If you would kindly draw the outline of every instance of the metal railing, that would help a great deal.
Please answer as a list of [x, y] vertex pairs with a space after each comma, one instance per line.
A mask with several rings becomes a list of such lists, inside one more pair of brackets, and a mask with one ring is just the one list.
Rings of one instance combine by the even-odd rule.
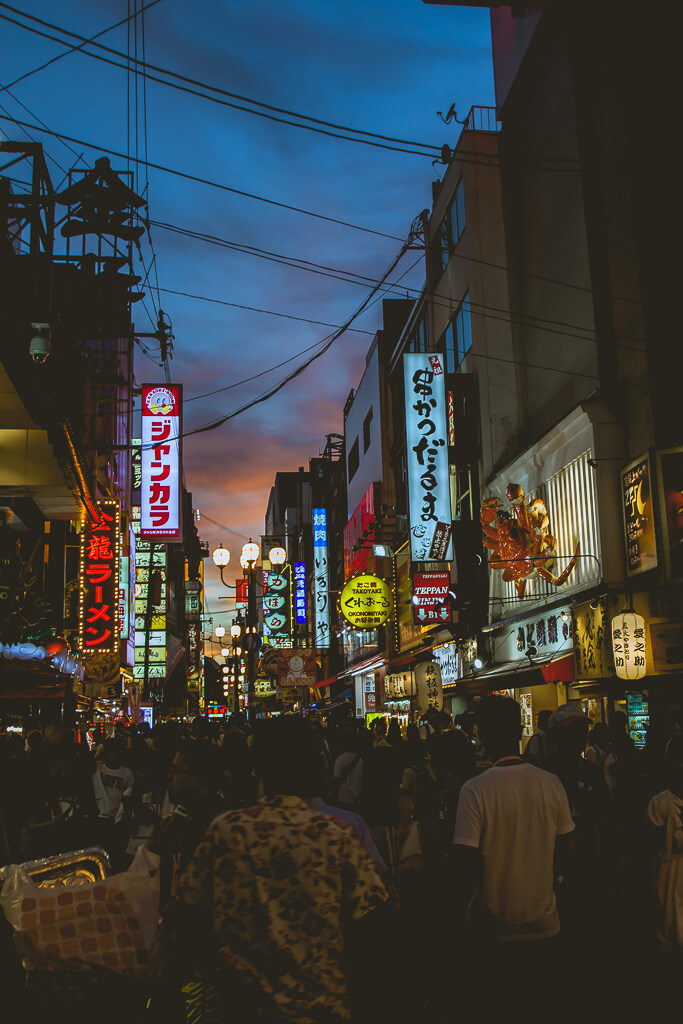
[[464, 131], [473, 131], [496, 132], [500, 130], [500, 123], [497, 117], [496, 108], [492, 107], [478, 106], [472, 106], [467, 116], [464, 127]]

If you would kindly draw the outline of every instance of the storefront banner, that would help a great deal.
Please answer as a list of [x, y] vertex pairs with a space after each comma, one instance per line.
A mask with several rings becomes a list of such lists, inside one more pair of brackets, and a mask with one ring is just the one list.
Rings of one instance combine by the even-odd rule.
[[182, 543], [181, 456], [181, 415], [182, 389], [180, 385], [143, 385], [142, 394], [141, 511], [141, 535], [143, 539], [166, 543]]
[[550, 613], [539, 610], [538, 614], [529, 617], [513, 625], [501, 639], [494, 638], [496, 663], [527, 659], [526, 651], [535, 647], [537, 656], [570, 654], [573, 648], [570, 610], [568, 606], [555, 609]]
[[414, 670], [419, 709], [422, 714], [431, 706], [441, 711], [443, 705], [443, 697], [441, 671], [439, 665], [433, 661], [425, 661], [417, 664]]
[[614, 617], [611, 624], [614, 661], [617, 677], [621, 679], [632, 681], [642, 678], [646, 673], [646, 652], [645, 621], [643, 617], [630, 610]]
[[386, 700], [403, 700], [408, 699], [414, 694], [415, 690], [412, 670], [402, 672], [387, 674], [384, 680], [384, 695]]
[[328, 558], [327, 519], [327, 510], [323, 508], [313, 508], [314, 585], [315, 629], [315, 645], [317, 649], [329, 648], [330, 644], [329, 581]]
[[345, 619], [357, 630], [372, 630], [381, 626], [390, 618], [393, 608], [393, 599], [391, 589], [384, 580], [376, 576], [360, 575], [347, 581], [340, 596], [340, 607]]
[[434, 661], [438, 664], [441, 671], [442, 685], [445, 686], [455, 685], [464, 674], [463, 658], [457, 644], [453, 642], [434, 648], [432, 653]]
[[452, 518], [450, 498], [444, 375], [441, 358], [438, 354], [410, 353], [403, 356], [404, 370], [407, 467], [408, 477], [410, 545], [412, 561], [451, 561], [453, 557], [452, 548]]
[[414, 620], [415, 624], [426, 625], [441, 622], [452, 622], [451, 602], [449, 597], [450, 583], [450, 575], [448, 571], [441, 572], [414, 572], [412, 587], [413, 595], [412, 599]]
[[654, 515], [651, 472], [649, 455], [646, 455], [627, 466], [621, 473], [621, 485], [625, 538], [627, 575], [632, 576], [656, 567], [658, 563]]
[[81, 650], [88, 653], [109, 654], [118, 653], [119, 631], [119, 555], [120, 511], [118, 503], [110, 498], [97, 501], [98, 521], [88, 517], [82, 523], [80, 553], [79, 642]]
[[315, 651], [311, 649], [302, 649], [292, 648], [285, 653], [279, 652], [277, 660], [278, 685], [286, 687], [303, 686], [314, 687], [316, 682], [316, 662]]

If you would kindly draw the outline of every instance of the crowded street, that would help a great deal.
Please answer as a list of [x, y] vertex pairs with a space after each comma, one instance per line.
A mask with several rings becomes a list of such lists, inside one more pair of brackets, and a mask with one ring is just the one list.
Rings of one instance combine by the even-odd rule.
[[4, 57], [0, 89], [0, 992], [3, 1020], [25, 1024], [498, 1024], [502, 1021], [658, 1022], [680, 1019], [683, 954], [683, 445], [679, 282], [666, 231], [682, 218], [679, 172], [665, 144], [679, 111], [680, 63], [670, 12], [624, 0], [334, 0], [218, 0], [190, 7], [179, 0], [28, 0], [0, 6]]

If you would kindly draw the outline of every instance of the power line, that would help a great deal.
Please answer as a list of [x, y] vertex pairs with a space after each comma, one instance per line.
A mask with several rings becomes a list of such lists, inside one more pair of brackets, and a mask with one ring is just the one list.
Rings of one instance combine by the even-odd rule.
[[[276, 311], [235, 303], [220, 299], [167, 288], [159, 288], [162, 293], [185, 297], [196, 300], [223, 305], [232, 308], [264, 314], [319, 326], [338, 327], [339, 325]], [[353, 329], [355, 333], [374, 336], [374, 332], [357, 329]]]
[[[433, 159], [434, 155], [441, 152], [441, 147], [419, 142], [411, 143], [397, 139], [401, 146], [395, 146], [377, 140], [388, 137], [378, 134], [339, 126], [342, 131], [357, 132], [358, 137], [333, 131], [312, 124], [299, 123], [269, 112], [265, 109], [253, 109], [179, 83], [181, 81], [192, 82], [201, 88], [228, 96], [235, 95], [217, 88], [149, 63], [146, 68], [151, 68], [180, 81], [169, 81], [147, 72], [148, 79], [176, 90], [208, 100], [213, 103], [292, 127], [298, 128], [328, 137], [391, 151]], [[25, 14], [6, 4], [0, 3], [2, 7], [63, 34], [83, 41], [84, 45], [89, 41], [82, 36], [33, 16]], [[5, 15], [0, 15], [1, 18], [25, 30], [63, 45], [63, 40]], [[81, 49], [80, 52], [91, 58], [127, 71], [127, 64]], [[126, 54], [95, 42], [91, 44], [126, 61]], [[297, 114], [291, 115], [322, 124], [332, 123]], [[274, 111], [278, 108], [252, 100], [246, 101]], [[408, 149], [407, 145], [423, 146], [431, 152]], [[130, 57], [130, 63], [136, 65], [140, 63], [135, 57]]]
[[[76, 45], [71, 46], [62, 53], [57, 55], [39, 66], [23, 74], [5, 86], [0, 87], [0, 91], [5, 91], [72, 53], [81, 50], [83, 46], [88, 43], [92, 43], [101, 36], [124, 24], [134, 17], [134, 14], [129, 14], [127, 17], [100, 31], [93, 36]], [[146, 6], [141, 8], [141, 12], [154, 6], [162, 0], [152, 0]], [[30, 17], [24, 14], [23, 17]]]
[[[401, 241], [400, 237], [326, 215], [318, 213], [241, 190], [204, 178], [148, 161], [139, 160], [148, 168], [211, 187], [236, 195], [307, 216], [326, 222], [331, 223], [395, 241]], [[53, 137], [72, 142], [76, 145], [84, 146], [123, 160], [127, 159], [126, 155], [106, 147], [80, 140], [65, 134], [22, 121], [9, 115], [0, 118], [12, 121], [20, 127], [25, 127], [38, 132], [43, 132]]]
[[[340, 131], [373, 139], [397, 143], [403, 146], [417, 146], [432, 151], [432, 155], [441, 151], [441, 147], [433, 144], [384, 135], [384, 134], [351, 127], [297, 112], [232, 92], [146, 61], [143, 54], [143, 61], [133, 58], [132, 63], [143, 64], [145, 68], [231, 99], [235, 99], [272, 112]], [[5, 3], [0, 3], [1, 7], [53, 30], [83, 41], [80, 46], [72, 48], [81, 50], [82, 46], [89, 44], [119, 58], [126, 59], [126, 55], [117, 50], [96, 42], [96, 38], [103, 33], [89, 39], [59, 26], [21, 11]], [[267, 116], [256, 110], [252, 110], [233, 104], [225, 104], [258, 116]], [[101, 59], [100, 55], [82, 51], [93, 59]], [[304, 124], [297, 124], [293, 126], [315, 130]], [[28, 31], [37, 32], [29, 26], [20, 25]], [[176, 87], [173, 82], [161, 82], [171, 87]], [[346, 140], [360, 142], [365, 140], [350, 138]], [[209, 95], [203, 98], [212, 99]], [[293, 123], [286, 121], [282, 123]]]

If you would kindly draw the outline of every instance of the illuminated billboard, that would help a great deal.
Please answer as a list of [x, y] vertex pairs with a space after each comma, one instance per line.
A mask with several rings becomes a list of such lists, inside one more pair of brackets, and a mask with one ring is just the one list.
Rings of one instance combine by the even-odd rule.
[[79, 641], [81, 650], [88, 653], [109, 654], [118, 653], [119, 629], [119, 553], [120, 509], [116, 500], [105, 499], [97, 502], [96, 507], [99, 518], [95, 520], [89, 516], [83, 521], [80, 539]]
[[182, 390], [180, 385], [143, 385], [142, 392], [141, 508], [141, 539], [165, 543], [182, 541], [181, 462], [181, 412]]
[[329, 586], [327, 526], [327, 510], [323, 508], [313, 508], [314, 592], [315, 618], [315, 648], [330, 648]]
[[408, 475], [410, 548], [412, 561], [451, 561], [453, 557], [452, 532], [452, 517], [450, 499], [447, 435], [445, 404], [444, 373], [440, 355], [432, 353], [409, 353], [404, 355], [405, 414], [406, 420], [406, 456]]

